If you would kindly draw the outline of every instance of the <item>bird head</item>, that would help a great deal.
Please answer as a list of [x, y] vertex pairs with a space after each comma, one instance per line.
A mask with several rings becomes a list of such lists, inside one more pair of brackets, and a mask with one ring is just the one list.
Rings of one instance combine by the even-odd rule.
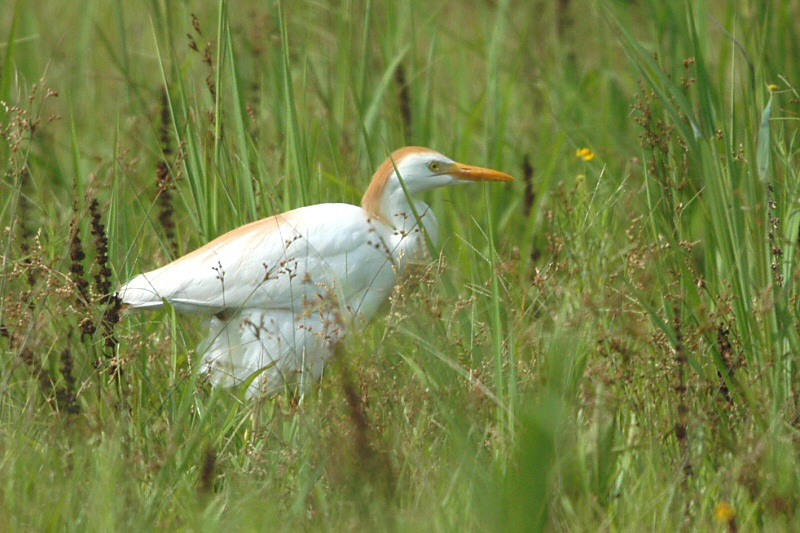
[[396, 151], [378, 168], [362, 201], [362, 206], [369, 212], [378, 215], [382, 212], [382, 204], [394, 198], [399, 199], [407, 194], [412, 195], [443, 186], [480, 181], [500, 181], [505, 182], [514, 181], [513, 177], [500, 171], [459, 163], [434, 150], [420, 147], [407, 147]]

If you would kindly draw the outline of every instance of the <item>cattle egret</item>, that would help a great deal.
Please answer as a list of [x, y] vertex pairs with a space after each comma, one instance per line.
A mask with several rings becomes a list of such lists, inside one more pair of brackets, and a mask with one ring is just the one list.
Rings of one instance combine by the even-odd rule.
[[159, 309], [167, 302], [178, 311], [209, 316], [209, 335], [201, 345], [202, 370], [215, 386], [235, 386], [249, 381], [248, 396], [270, 395], [282, 390], [304, 390], [321, 377], [322, 370], [348, 329], [368, 321], [390, 294], [409, 263], [428, 258], [427, 233], [434, 244], [437, 240], [437, 222], [428, 205], [412, 197], [426, 190], [454, 184], [481, 181], [514, 181], [510, 175], [494, 170], [461, 164], [429, 148], [408, 147], [395, 151], [376, 171], [360, 205], [329, 203], [299, 208], [239, 227], [159, 269], [139, 275], [121, 287], [116, 295], [127, 309]]

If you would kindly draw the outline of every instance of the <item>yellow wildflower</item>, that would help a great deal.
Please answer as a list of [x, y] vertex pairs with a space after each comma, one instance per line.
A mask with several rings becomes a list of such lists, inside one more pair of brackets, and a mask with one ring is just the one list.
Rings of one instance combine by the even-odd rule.
[[730, 524], [734, 521], [736, 517], [736, 513], [734, 509], [730, 503], [724, 501], [717, 504], [715, 512], [715, 517], [717, 521], [722, 524]]
[[779, 90], [781, 88], [776, 84], [770, 84], [767, 86], [770, 92], [775, 92]]
[[580, 157], [585, 161], [592, 161], [595, 157], [595, 153], [591, 149], [587, 148], [581, 148], [576, 151], [576, 157]]

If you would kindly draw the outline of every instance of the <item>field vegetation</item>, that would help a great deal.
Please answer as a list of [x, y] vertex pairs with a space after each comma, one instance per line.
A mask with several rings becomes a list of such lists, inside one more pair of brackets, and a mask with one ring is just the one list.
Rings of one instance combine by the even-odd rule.
[[[800, 5], [795, 2], [610, 0], [335, 1], [60, 1], [10, 2], [0, 16], [0, 512], [7, 530], [392, 531], [797, 531], [800, 521], [800, 185], [798, 152]], [[204, 321], [172, 312], [122, 313], [112, 295], [116, 286], [244, 223], [307, 204], [335, 201], [358, 202], [375, 168], [392, 150], [405, 145], [431, 146], [459, 161], [500, 169], [519, 178], [513, 184], [455, 188], [426, 194], [440, 221], [441, 247], [398, 289], [380, 319], [349, 336], [311, 394], [252, 402], [242, 390], [212, 389], [196, 372]]]

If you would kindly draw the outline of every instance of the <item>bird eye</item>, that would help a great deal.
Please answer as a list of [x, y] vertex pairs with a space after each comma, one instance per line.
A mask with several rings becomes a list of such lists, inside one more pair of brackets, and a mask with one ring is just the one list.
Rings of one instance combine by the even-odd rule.
[[428, 168], [433, 172], [439, 172], [441, 169], [441, 163], [437, 161], [432, 161], [428, 164]]

